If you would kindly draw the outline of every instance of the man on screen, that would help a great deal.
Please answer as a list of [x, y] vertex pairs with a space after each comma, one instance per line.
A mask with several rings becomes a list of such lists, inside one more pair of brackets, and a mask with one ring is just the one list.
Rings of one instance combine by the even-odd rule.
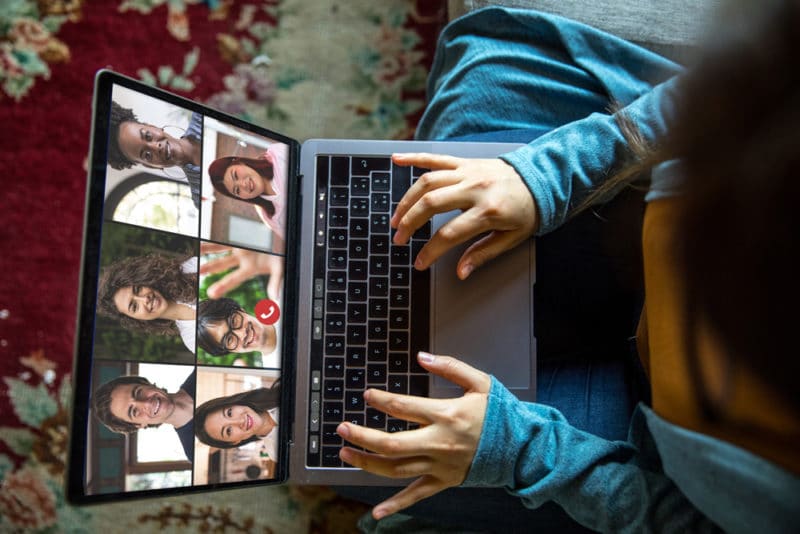
[[117, 433], [130, 434], [144, 428], [155, 427], [165, 424], [173, 426], [180, 440], [185, 453], [189, 461], [193, 461], [194, 451], [194, 439], [193, 418], [196, 372], [192, 371], [176, 393], [169, 393], [164, 389], [156, 386], [146, 378], [139, 376], [121, 376], [102, 385], [93, 393], [92, 406], [95, 416], [110, 430]]

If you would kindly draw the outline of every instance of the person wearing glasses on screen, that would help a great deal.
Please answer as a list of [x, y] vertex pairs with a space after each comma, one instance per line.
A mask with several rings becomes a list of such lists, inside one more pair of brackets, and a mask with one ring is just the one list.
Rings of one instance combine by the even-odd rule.
[[170, 393], [141, 376], [121, 376], [100, 385], [91, 397], [92, 410], [96, 418], [107, 428], [115, 433], [130, 434], [146, 428], [160, 427], [163, 423], [173, 426], [177, 434], [187, 458], [192, 462], [194, 454], [193, 439], [194, 430], [192, 422], [197, 373], [193, 370], [175, 393]]
[[197, 333], [197, 340], [200, 347], [213, 356], [220, 356], [231, 353], [243, 353], [258, 352], [265, 356], [276, 351], [278, 338], [275, 326], [261, 323], [253, 315], [249, 314], [235, 301], [229, 298], [220, 298], [201, 301], [198, 306]]
[[280, 386], [277, 382], [269, 388], [260, 388], [210, 400], [198, 406], [195, 412], [195, 433], [199, 441], [211, 447], [222, 449], [239, 447], [255, 441], [262, 441], [261, 446], [271, 459], [276, 460], [279, 417]]
[[112, 100], [109, 130], [108, 163], [113, 169], [122, 170], [138, 164], [157, 169], [165, 169], [169, 167], [179, 167], [183, 172], [189, 185], [193, 202], [198, 209], [200, 204], [202, 122], [202, 114], [192, 113], [189, 124], [181, 138], [175, 137], [166, 132], [163, 128], [141, 122], [132, 109], [123, 107]]
[[126, 257], [104, 268], [100, 277], [98, 293], [98, 312], [118, 320], [121, 325], [128, 330], [157, 335], [179, 335], [190, 352], [195, 352], [196, 289], [198, 265], [197, 257], [192, 256], [184, 259], [176, 259], [156, 254], [149, 254], [144, 256]]

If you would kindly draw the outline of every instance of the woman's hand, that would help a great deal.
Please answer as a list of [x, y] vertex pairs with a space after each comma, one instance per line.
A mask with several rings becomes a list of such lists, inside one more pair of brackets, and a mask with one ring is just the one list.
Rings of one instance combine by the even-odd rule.
[[396, 154], [391, 157], [396, 165], [413, 166], [431, 169], [417, 180], [402, 198], [391, 220], [392, 227], [397, 229], [394, 239], [395, 244], [405, 244], [413, 233], [435, 215], [459, 209], [463, 212], [445, 224], [437, 231], [419, 252], [414, 265], [418, 270], [424, 270], [449, 249], [480, 234], [489, 233], [468, 247], [460, 259], [457, 268], [458, 278], [465, 279], [476, 268], [517, 245], [535, 233], [538, 226], [538, 213], [532, 195], [513, 167], [499, 159], [467, 159], [431, 154]]
[[464, 388], [464, 396], [454, 399], [434, 399], [395, 394], [373, 389], [364, 392], [366, 403], [392, 417], [418, 423], [419, 429], [394, 433], [388, 433], [345, 422], [339, 425], [337, 432], [348, 442], [373, 452], [360, 451], [350, 447], [343, 447], [339, 453], [343, 461], [372, 473], [393, 478], [418, 477], [413, 483], [373, 509], [373, 516], [378, 519], [399, 511], [444, 489], [462, 484], [467, 475], [481, 435], [491, 380], [488, 375], [452, 357], [431, 355], [420, 351], [418, 358], [421, 365], [431, 372], [443, 377]]
[[268, 297], [275, 299], [280, 298], [280, 291], [282, 286], [284, 266], [282, 257], [208, 242], [201, 242], [201, 254], [207, 254], [216, 253], [225, 255], [203, 263], [200, 267], [200, 274], [208, 274], [224, 272], [233, 269], [219, 280], [208, 287], [207, 292], [209, 298], [220, 298], [246, 281], [256, 276], [263, 275], [268, 275], [267, 292]]

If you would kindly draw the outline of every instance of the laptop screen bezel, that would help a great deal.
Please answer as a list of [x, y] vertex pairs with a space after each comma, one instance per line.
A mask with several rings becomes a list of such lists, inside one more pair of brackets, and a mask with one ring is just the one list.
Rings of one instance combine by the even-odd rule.
[[[79, 285], [73, 370], [73, 393], [65, 485], [67, 499], [74, 504], [88, 504], [150, 497], [167, 496], [282, 483], [288, 479], [288, 460], [290, 433], [294, 411], [293, 385], [295, 372], [297, 301], [301, 195], [299, 169], [300, 144], [295, 140], [279, 133], [247, 122], [194, 101], [175, 95], [112, 71], [103, 69], [96, 74], [94, 88], [91, 133]], [[283, 331], [281, 338], [281, 423], [278, 427], [280, 445], [275, 477], [267, 480], [215, 483], [206, 485], [111, 493], [86, 493], [86, 480], [89, 413], [98, 283], [100, 268], [100, 245], [103, 226], [111, 97], [115, 84], [244, 130], [285, 144], [289, 147], [288, 154], [286, 244], [284, 274], [284, 295], [281, 316]]]

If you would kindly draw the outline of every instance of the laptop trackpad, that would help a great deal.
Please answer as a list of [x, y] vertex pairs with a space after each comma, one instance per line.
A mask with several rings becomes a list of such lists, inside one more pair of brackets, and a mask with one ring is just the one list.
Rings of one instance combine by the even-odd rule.
[[[536, 342], [533, 333], [533, 288], [535, 281], [535, 245], [531, 239], [473, 272], [466, 281], [459, 280], [455, 274], [457, 263], [467, 245], [457, 247], [438, 260], [432, 268], [432, 351], [436, 354], [455, 356], [477, 368], [494, 375], [521, 399], [531, 401], [535, 399], [535, 366]], [[459, 395], [461, 389], [439, 377], [433, 377], [431, 396], [448, 397]], [[434, 220], [434, 227], [440, 226], [445, 220]]]

